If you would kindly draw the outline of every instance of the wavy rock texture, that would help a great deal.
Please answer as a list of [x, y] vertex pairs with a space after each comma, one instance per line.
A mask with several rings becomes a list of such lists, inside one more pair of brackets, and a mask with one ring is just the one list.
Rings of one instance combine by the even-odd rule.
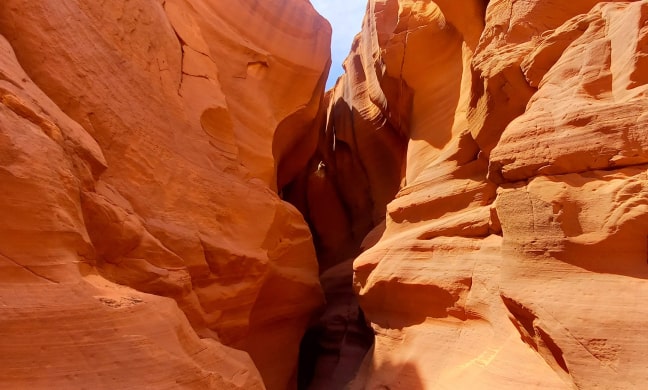
[[[354, 281], [361, 307], [375, 334], [375, 341], [351, 387], [355, 389], [523, 388], [528, 389], [635, 389], [648, 380], [644, 353], [648, 345], [646, 326], [648, 206], [648, 134], [646, 124], [648, 68], [645, 64], [648, 2], [546, 1], [450, 1], [370, 0], [362, 28], [345, 63], [346, 72], [329, 95], [329, 116], [309, 172], [304, 173], [296, 203], [308, 218], [324, 255], [339, 247], [358, 250], [361, 237], [373, 228], [362, 246], [368, 249], [354, 260]], [[316, 375], [313, 388], [341, 388], [336, 376], [343, 368], [327, 366], [328, 375]], [[363, 317], [338, 317], [353, 329]], [[341, 341], [335, 351], [342, 360], [349, 348]], [[316, 206], [325, 202], [329, 211], [326, 215]], [[323, 260], [334, 264], [342, 259], [332, 257]], [[336, 327], [321, 342], [326, 346]]]
[[369, 0], [365, 20], [335, 88], [324, 95], [324, 81], [329, 62], [330, 28], [306, 0], [231, 1], [195, 0], [30, 1], [3, 0], [0, 15], [0, 388], [140, 388], [295, 389], [301, 336], [326, 297], [329, 304], [302, 344], [299, 385], [313, 389], [636, 389], [646, 382], [648, 271], [648, 1]]
[[87, 2], [6, 0], [0, 8], [0, 136], [0, 263], [2, 267], [0, 302], [0, 383], [9, 388], [256, 388], [285, 389], [295, 385], [299, 342], [312, 313], [323, 301], [312, 238], [300, 212], [277, 197], [276, 184], [291, 179], [316, 148], [317, 135], [310, 130], [320, 110], [329, 55], [330, 26], [304, 1], [253, 1], [231, 2], [192, 0]]

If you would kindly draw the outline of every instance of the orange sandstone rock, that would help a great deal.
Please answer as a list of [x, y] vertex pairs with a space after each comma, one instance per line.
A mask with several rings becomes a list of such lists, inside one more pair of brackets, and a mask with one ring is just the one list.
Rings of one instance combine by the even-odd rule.
[[[645, 358], [639, 355], [648, 342], [641, 299], [645, 295], [648, 200], [646, 196], [646, 133], [642, 126], [645, 108], [644, 27], [646, 5], [642, 2], [600, 2], [506, 1], [472, 2], [461, 11], [455, 3], [443, 1], [370, 1], [364, 24], [346, 64], [347, 71], [330, 96], [368, 96], [371, 104], [356, 98], [349, 106], [350, 112], [378, 117], [366, 131], [371, 137], [359, 139], [350, 158], [369, 171], [377, 166], [362, 148], [380, 141], [386, 127], [408, 139], [402, 172], [377, 187], [384, 191], [401, 181], [397, 195], [387, 206], [384, 232], [370, 234], [368, 249], [354, 261], [354, 281], [360, 302], [377, 338], [350, 388], [418, 389], [423, 388], [636, 388], [646, 380]], [[339, 115], [330, 115], [326, 135], [349, 122]], [[341, 200], [353, 195], [357, 190], [338, 185]], [[390, 74], [394, 83], [384, 82]]]
[[0, 148], [0, 185], [2, 189], [0, 228], [0, 336], [1, 384], [7, 388], [116, 388], [157, 386], [164, 387], [203, 388], [263, 389], [263, 383], [250, 358], [244, 352], [225, 347], [215, 340], [200, 339], [174, 301], [115, 284], [99, 275], [93, 266], [96, 260], [94, 247], [84, 224], [82, 193], [90, 191], [95, 180], [106, 168], [106, 161], [99, 146], [78, 123], [69, 118], [23, 72], [6, 40], [0, 36]]
[[[301, 383], [315, 389], [421, 389], [454, 388], [516, 389], [637, 388], [646, 383], [646, 330], [648, 203], [646, 108], [648, 9], [645, 1], [528, 1], [370, 0], [362, 27], [335, 88], [323, 95], [331, 27], [304, 1], [121, 0], [105, 2], [5, 0], [0, 10], [0, 358], [0, 385], [12, 388], [159, 388], [280, 389], [295, 388], [300, 337], [323, 301], [318, 270], [329, 304], [303, 344]], [[376, 338], [369, 348], [368, 325]]]
[[[316, 148], [317, 135], [310, 131], [321, 107], [324, 81], [329, 62], [330, 28], [308, 2], [250, 1], [233, 3], [195, 0], [83, 2], [72, 1], [38, 2], [9, 0], [0, 9], [0, 33], [6, 37], [0, 69], [2, 121], [0, 223], [4, 294], [0, 294], [3, 326], [3, 358], [23, 356], [3, 365], [1, 378], [11, 378], [10, 386], [115, 388], [133, 386], [220, 388], [290, 388], [295, 382], [299, 342], [312, 313], [323, 301], [310, 231], [298, 211], [277, 196], [277, 182], [288, 181]], [[43, 347], [25, 342], [31, 332], [35, 335]], [[118, 374], [120, 364], [129, 368], [129, 375]], [[32, 367], [49, 364], [40, 375]], [[18, 293], [9, 294], [14, 283]]]
[[[598, 5], [588, 13], [575, 16], [559, 28], [542, 36], [535, 49], [523, 59], [522, 68], [526, 78], [539, 89], [529, 101], [526, 111], [509, 124], [492, 154], [492, 167], [496, 176], [502, 176], [508, 181], [516, 181], [539, 175], [549, 175], [587, 171], [597, 169], [609, 169], [648, 163], [648, 138], [644, 132], [648, 116], [644, 111], [648, 104], [644, 40], [648, 39], [648, 29], [643, 25], [648, 18], [648, 5], [641, 3], [609, 3]], [[556, 104], [564, 100], [569, 104]]]

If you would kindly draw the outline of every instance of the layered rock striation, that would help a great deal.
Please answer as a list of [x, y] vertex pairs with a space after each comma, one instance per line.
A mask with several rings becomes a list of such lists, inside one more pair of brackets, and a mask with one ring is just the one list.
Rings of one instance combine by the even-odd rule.
[[[375, 342], [350, 387], [354, 389], [487, 388], [587, 389], [600, 388], [634, 389], [647, 380], [644, 352], [648, 346], [643, 300], [648, 292], [647, 246], [648, 226], [647, 86], [646, 45], [648, 9], [647, 2], [465, 1], [371, 0], [359, 35], [345, 64], [346, 72], [328, 95], [328, 123], [322, 127], [319, 147], [302, 188], [301, 208], [307, 217], [326, 262], [336, 263], [346, 258], [325, 257], [336, 248], [366, 249], [353, 263], [355, 286], [363, 312], [375, 335]], [[336, 334], [340, 342], [328, 352], [340, 357], [340, 365], [320, 364], [313, 388], [342, 388], [331, 379], [344, 368], [348, 340], [338, 330], [340, 321], [353, 329], [363, 316], [338, 316], [336, 322], [324, 317], [331, 330], [321, 343], [325, 347]], [[331, 212], [322, 215], [318, 193]]]
[[488, 389], [635, 389], [646, 383], [648, 238], [648, 1], [369, 0], [364, 21], [335, 89], [323, 94], [329, 59], [330, 28], [307, 1], [118, 0], [103, 2], [3, 0], [0, 15], [0, 388], [292, 389], [385, 389], [483, 388]]
[[7, 0], [0, 7], [0, 259], [0, 379], [3, 388], [195, 388], [286, 389], [295, 385], [299, 342], [314, 310], [323, 303], [312, 236], [300, 213], [277, 195], [277, 182], [289, 180], [317, 146], [317, 133], [310, 132], [323, 100], [324, 79], [329, 65], [330, 25], [305, 1], [254, 1], [232, 2], [193, 0], [43, 1]]

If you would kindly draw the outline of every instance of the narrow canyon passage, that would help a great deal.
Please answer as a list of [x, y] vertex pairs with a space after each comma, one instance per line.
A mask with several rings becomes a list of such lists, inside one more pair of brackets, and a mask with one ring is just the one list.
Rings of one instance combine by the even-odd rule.
[[[408, 157], [409, 137], [421, 137], [423, 142], [431, 146], [429, 153], [434, 154], [451, 139], [454, 121], [453, 117], [459, 103], [465, 66], [462, 54], [462, 38], [454, 28], [440, 28], [431, 20], [412, 20], [402, 17], [412, 10], [400, 10], [392, 5], [370, 3], [369, 15], [381, 14], [382, 19], [366, 19], [362, 29], [370, 34], [359, 35], [353, 43], [351, 52], [344, 64], [346, 72], [326, 95], [326, 120], [320, 122], [318, 147], [305, 171], [280, 190], [284, 199], [294, 204], [302, 213], [311, 227], [318, 255], [322, 283], [327, 299], [327, 306], [320, 320], [308, 331], [302, 344], [300, 388], [321, 389], [344, 388], [357, 376], [364, 356], [373, 343], [373, 329], [369, 328], [358, 305], [353, 286], [353, 262], [358, 255], [378, 243], [385, 233], [388, 203], [394, 201], [398, 191], [407, 181], [406, 174], [418, 165], [417, 159]], [[396, 22], [400, 25], [376, 48], [372, 35], [384, 33], [384, 29], [393, 27]], [[408, 81], [420, 88], [418, 101]], [[423, 115], [413, 112], [416, 107], [427, 112]], [[434, 210], [408, 210], [412, 214]], [[420, 144], [412, 143], [411, 149], [420, 149]], [[413, 113], [420, 122], [412, 124]], [[437, 135], [429, 133], [428, 128], [434, 128]], [[383, 73], [373, 73], [372, 69], [381, 69]], [[378, 64], [373, 63], [379, 50]], [[434, 58], [424, 53], [438, 53]], [[485, 169], [480, 179], [485, 181]]]
[[306, 0], [60, 0], [56, 1], [2, 0], [0, 12], [0, 389], [59, 389], [408, 390], [431, 389], [639, 389], [646, 384], [648, 340], [648, 88], [648, 1], [470, 0], [369, 0], [361, 29], [344, 64], [345, 72], [332, 89], [324, 91], [331, 62], [331, 27]]
[[[597, 317], [595, 329], [567, 319], [569, 311], [607, 298], [574, 298], [570, 293], [587, 290], [590, 283], [616, 284], [612, 275], [626, 275], [633, 291], [645, 291], [646, 266], [642, 264], [643, 235], [647, 233], [645, 153], [638, 148], [648, 137], [631, 126], [634, 139], [607, 137], [616, 146], [600, 149], [577, 146], [548, 135], [554, 130], [595, 140], [603, 136], [598, 129], [609, 126], [584, 103], [564, 112], [562, 99], [573, 90], [583, 91], [582, 102], [597, 99], [616, 115], [617, 126], [627, 126], [626, 113], [643, 105], [631, 99], [622, 103], [607, 102], [601, 93], [614, 85], [596, 76], [581, 81], [561, 79], [564, 72], [587, 69], [615, 69], [610, 63], [624, 63], [628, 57], [597, 62], [596, 49], [588, 49], [584, 64], [575, 60], [588, 44], [615, 45], [615, 38], [606, 36], [602, 26], [617, 26], [625, 17], [645, 18], [644, 4], [599, 5], [596, 1], [560, 6], [551, 2], [525, 9], [508, 2], [471, 1], [460, 7], [447, 2], [370, 1], [363, 27], [344, 65], [346, 72], [326, 97], [327, 119], [319, 128], [319, 145], [305, 172], [283, 189], [284, 198], [297, 206], [311, 226], [322, 271], [322, 284], [329, 293], [331, 319], [326, 316], [307, 335], [302, 346], [302, 389], [312, 374], [311, 388], [377, 388], [410, 389], [447, 387], [456, 388], [514, 388], [520, 384], [537, 388], [590, 388], [601, 383], [632, 389], [638, 381], [609, 373], [620, 365], [603, 363], [612, 379], [595, 374], [590, 364], [620, 359], [617, 347], [623, 344], [628, 357], [639, 351], [623, 336], [617, 337], [610, 322], [621, 321], [635, 330], [634, 316]], [[346, 317], [335, 310], [344, 295], [332, 279], [351, 270], [361, 309]], [[618, 229], [604, 226], [607, 190], [629, 194], [628, 203], [621, 208], [631, 215]], [[360, 365], [359, 360], [370, 339], [362, 337], [353, 354], [344, 354], [340, 327], [358, 336], [357, 318], [366, 319], [376, 340]], [[560, 297], [559, 301], [548, 301], [539, 294], [541, 290]], [[633, 298], [614, 309], [617, 314], [637, 300]], [[615, 266], [605, 259], [623, 254]], [[595, 250], [604, 250], [586, 261], [579, 254], [593, 255]], [[596, 193], [589, 197], [581, 185]], [[615, 34], [638, 34], [618, 29]], [[611, 169], [610, 175], [595, 169]]]

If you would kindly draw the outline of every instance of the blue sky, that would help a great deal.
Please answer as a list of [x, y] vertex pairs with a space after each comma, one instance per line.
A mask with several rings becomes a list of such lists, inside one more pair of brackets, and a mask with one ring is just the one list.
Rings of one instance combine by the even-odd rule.
[[332, 87], [337, 79], [343, 72], [342, 63], [349, 53], [354, 36], [360, 31], [363, 17], [365, 12], [367, 0], [310, 0], [317, 11], [330, 22], [333, 30], [332, 43], [332, 62], [331, 69], [327, 83], [327, 89]]

